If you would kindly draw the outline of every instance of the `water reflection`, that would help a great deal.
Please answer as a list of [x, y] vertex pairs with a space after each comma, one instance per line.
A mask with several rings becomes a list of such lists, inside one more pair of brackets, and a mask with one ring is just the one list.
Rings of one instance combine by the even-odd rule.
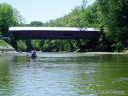
[[[127, 95], [128, 85], [128, 68], [127, 64], [128, 60], [126, 55], [89, 55], [78, 54], [78, 58], [76, 54], [70, 53], [69, 55], [65, 53], [57, 54], [55, 52], [53, 57], [53, 53], [47, 53], [46, 57], [38, 57], [37, 59], [33, 59], [22, 56], [6, 56], [0, 57], [0, 96], [40, 96], [41, 93], [42, 95], [43, 96], [93, 96], [114, 96], [121, 95], [123, 94], [114, 94], [110, 93], [104, 94], [101, 91], [122, 91], [126, 92], [123, 95]], [[99, 94], [95, 92], [99, 91], [100, 89], [100, 94]]]
[[[102, 56], [101, 61], [103, 62], [100, 62], [98, 66], [98, 70], [96, 71], [95, 78], [96, 85], [95, 88], [97, 90], [118, 90], [127, 92], [128, 88], [127, 86], [128, 82], [128, 81], [125, 81], [120, 78], [124, 78], [127, 79], [128, 77], [128, 73], [127, 75], [128, 70], [127, 63], [127, 56], [119, 55], [110, 55], [107, 57]], [[118, 82], [119, 81], [121, 82]]]
[[9, 67], [9, 62], [12, 58], [10, 56], [6, 56], [2, 57], [1, 55], [0, 60], [0, 96], [2, 96], [2, 93], [4, 95], [8, 95], [8, 93], [10, 86], [11, 79], [10, 78], [10, 71], [8, 65]]

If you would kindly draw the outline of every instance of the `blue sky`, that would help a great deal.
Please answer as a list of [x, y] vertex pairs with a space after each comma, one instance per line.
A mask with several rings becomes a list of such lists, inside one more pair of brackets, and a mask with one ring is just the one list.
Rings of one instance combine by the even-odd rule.
[[[26, 23], [30, 23], [32, 21], [39, 21], [44, 22], [49, 21], [49, 20], [58, 18], [67, 14], [70, 12], [71, 12], [71, 11], [74, 7], [82, 4], [83, 0], [0, 0], [0, 3], [6, 2], [7, 3], [11, 5], [12, 5], [12, 7], [17, 9], [23, 17], [25, 19]], [[88, 5], [92, 4], [95, 0], [88, 0]]]

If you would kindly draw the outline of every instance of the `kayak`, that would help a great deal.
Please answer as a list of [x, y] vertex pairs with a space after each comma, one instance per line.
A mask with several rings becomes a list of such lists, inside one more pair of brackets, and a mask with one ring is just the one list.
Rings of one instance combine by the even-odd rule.
[[35, 55], [31, 55], [31, 58], [34, 59], [37, 57], [36, 55], [34, 56]]

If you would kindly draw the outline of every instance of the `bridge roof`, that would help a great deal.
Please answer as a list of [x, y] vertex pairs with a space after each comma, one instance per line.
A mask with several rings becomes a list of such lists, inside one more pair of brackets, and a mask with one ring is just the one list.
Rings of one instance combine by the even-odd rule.
[[85, 28], [71, 27], [11, 27], [10, 26], [9, 31], [99, 31], [99, 29], [97, 28]]

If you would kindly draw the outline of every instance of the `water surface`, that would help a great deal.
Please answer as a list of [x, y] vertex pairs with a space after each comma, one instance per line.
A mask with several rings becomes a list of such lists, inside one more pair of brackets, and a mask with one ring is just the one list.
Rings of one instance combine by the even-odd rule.
[[26, 56], [11, 56], [3, 55], [5, 56], [0, 56], [0, 96], [124, 96], [128, 95], [128, 55], [121, 55], [115, 54], [117, 55], [107, 54], [95, 54], [75, 53], [38, 53], [38, 57], [35, 59], [26, 58]]

